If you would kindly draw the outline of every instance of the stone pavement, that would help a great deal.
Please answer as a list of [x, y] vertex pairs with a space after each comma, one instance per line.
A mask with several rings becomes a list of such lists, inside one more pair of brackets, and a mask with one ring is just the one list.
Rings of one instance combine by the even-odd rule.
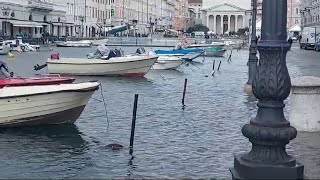
[[287, 65], [290, 70], [290, 66], [294, 66], [300, 71], [301, 75], [306, 76], [315, 76], [320, 77], [320, 52], [317, 52], [313, 50], [308, 50], [300, 49], [299, 44], [300, 43], [294, 43], [290, 51], [288, 52], [287, 57]]

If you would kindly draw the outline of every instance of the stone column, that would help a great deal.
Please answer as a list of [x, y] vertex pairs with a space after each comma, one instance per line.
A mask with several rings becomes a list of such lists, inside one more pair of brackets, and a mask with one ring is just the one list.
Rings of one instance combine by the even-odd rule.
[[213, 16], [214, 22], [213, 29], [214, 33], [217, 33], [217, 27], [216, 29], [217, 25], [216, 20], [217, 15], [215, 15]]
[[242, 15], [242, 22], [243, 20], [242, 24], [243, 22], [243, 27], [241, 28], [245, 28], [245, 16]]
[[206, 24], [209, 29], [209, 14], [206, 15], [207, 19], [207, 23]]
[[292, 80], [291, 96], [290, 101], [291, 108], [290, 109], [290, 117], [289, 115], [290, 122], [298, 131], [309, 132], [320, 132], [320, 103], [319, 105], [320, 99], [320, 78], [311, 76], [302, 76], [304, 77], [299, 77]]
[[228, 32], [230, 33], [231, 28], [230, 24], [231, 26], [231, 15], [228, 15]]
[[225, 33], [223, 31], [223, 21], [224, 15], [221, 15], [221, 34]]
[[238, 15], [235, 15], [235, 31], [238, 32]]

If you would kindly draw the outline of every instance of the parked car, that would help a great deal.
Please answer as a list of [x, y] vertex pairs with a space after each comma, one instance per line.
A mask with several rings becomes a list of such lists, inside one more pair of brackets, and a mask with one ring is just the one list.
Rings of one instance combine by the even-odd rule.
[[315, 51], [320, 51], [320, 41], [318, 41], [315, 45]]

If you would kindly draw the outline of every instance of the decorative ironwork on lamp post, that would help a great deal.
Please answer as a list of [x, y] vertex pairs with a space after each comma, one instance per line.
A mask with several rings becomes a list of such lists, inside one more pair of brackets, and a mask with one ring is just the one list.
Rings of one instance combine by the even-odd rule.
[[249, 73], [248, 81], [245, 86], [245, 90], [249, 92], [252, 92], [252, 84], [256, 74], [257, 70], [257, 64], [258, 60], [257, 53], [257, 47], [256, 26], [257, 8], [257, 0], [252, 0], [252, 15], [251, 26], [252, 24], [251, 42], [249, 50], [248, 68], [249, 72], [248, 75]]
[[252, 145], [252, 150], [248, 153], [236, 155], [234, 159], [234, 166], [231, 170], [233, 179], [304, 179], [304, 166], [299, 163], [291, 156], [286, 153], [286, 145], [297, 136], [297, 130], [291, 127], [289, 121], [285, 120], [283, 109], [285, 107], [284, 100], [290, 95], [291, 83], [290, 78], [286, 64], [286, 56], [287, 52], [290, 48], [290, 44], [286, 41], [287, 37], [287, 31], [286, 27], [287, 21], [287, 0], [264, 0], [262, 10], [262, 28], [261, 39], [257, 45], [260, 56], [259, 64], [255, 78], [253, 82], [253, 94], [259, 99], [258, 106], [257, 116], [250, 121], [250, 123], [243, 126], [242, 131], [243, 135], [248, 138]]

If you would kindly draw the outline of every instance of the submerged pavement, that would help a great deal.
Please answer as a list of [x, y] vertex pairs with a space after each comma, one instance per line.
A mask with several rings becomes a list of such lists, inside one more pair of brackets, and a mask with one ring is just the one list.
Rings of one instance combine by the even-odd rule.
[[[40, 127], [4, 130], [0, 129], [0, 161], [3, 162], [0, 170], [1, 178], [28, 179], [64, 179], [71, 178], [75, 179], [138, 178], [172, 178], [176, 179], [187, 178], [203, 178], [230, 179], [231, 175], [228, 168], [232, 167], [234, 154], [250, 151], [251, 145], [241, 133], [241, 126], [255, 117], [257, 108], [255, 100], [243, 92], [243, 87], [247, 80], [247, 69], [248, 51], [234, 51], [232, 61], [229, 63], [223, 58], [220, 72], [216, 72], [215, 78], [211, 76], [213, 59], [198, 58], [196, 63], [182, 66], [175, 71], [150, 71], [145, 78], [103, 77], [78, 77], [76, 81], [100, 80], [103, 88], [95, 93], [81, 116], [74, 126], [66, 126], [39, 128]], [[310, 178], [320, 178], [319, 164], [320, 160], [320, 133], [298, 133], [298, 137], [287, 146], [288, 153], [294, 156], [305, 165], [306, 175]], [[320, 64], [317, 60], [320, 54], [315, 52], [302, 50], [295, 44], [288, 54], [287, 63], [291, 77], [303, 75], [317, 75]], [[42, 47], [41, 52], [15, 53], [16, 57], [7, 61], [5, 56], [1, 56], [14, 71], [23, 76], [30, 76], [36, 73], [48, 73], [46, 68], [38, 72], [33, 71], [33, 65], [44, 63], [51, 53], [46, 47]], [[139, 97], [134, 148], [134, 159], [129, 155], [128, 150], [134, 93], [139, 93]], [[63, 57], [83, 57], [95, 48], [53, 48]], [[185, 110], [182, 110], [181, 101], [184, 79], [188, 78]], [[119, 143], [125, 147], [122, 151], [113, 151], [106, 147], [112, 143]], [[109, 127], [106, 119], [103, 104], [100, 100], [102, 92], [107, 103]], [[136, 47], [123, 48], [127, 54], [135, 51]], [[290, 109], [289, 99], [285, 110], [286, 116]]]

